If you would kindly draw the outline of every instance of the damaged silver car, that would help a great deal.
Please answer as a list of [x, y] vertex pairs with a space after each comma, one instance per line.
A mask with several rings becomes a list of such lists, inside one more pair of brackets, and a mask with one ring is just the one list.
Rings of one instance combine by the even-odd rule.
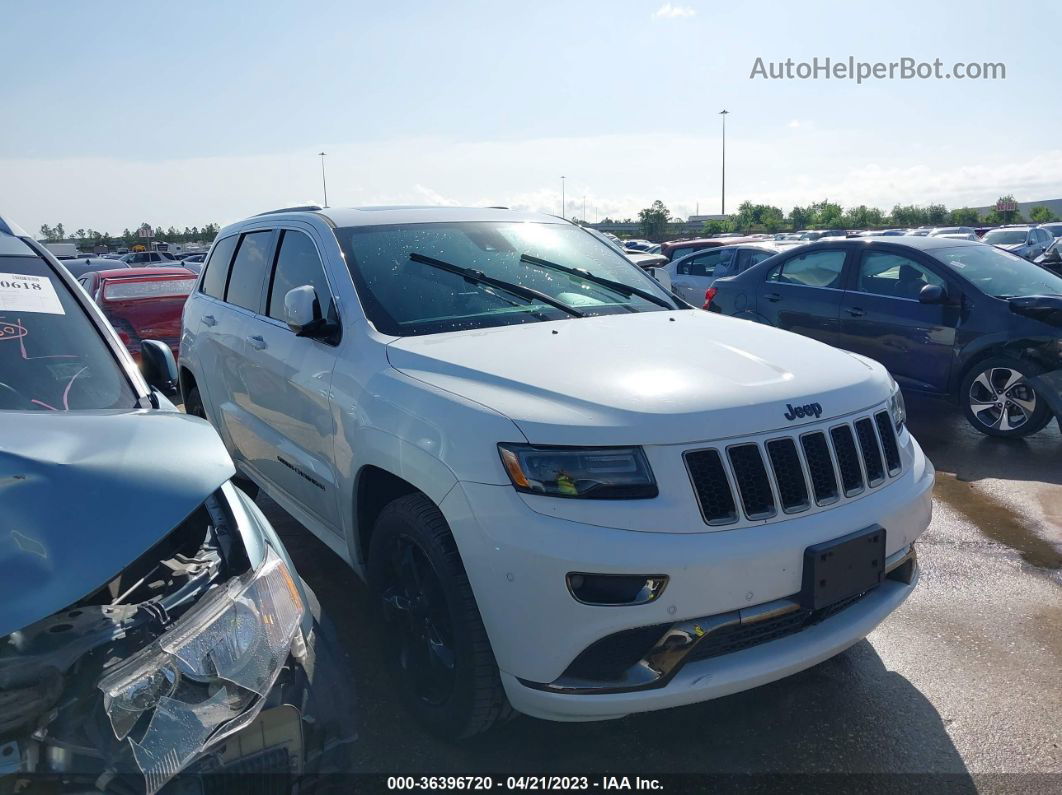
[[230, 481], [235, 469], [215, 431], [204, 421], [178, 413], [162, 393], [172, 389], [175, 369], [170, 351], [160, 343], [145, 342], [142, 377], [113, 330], [62, 267], [32, 240], [0, 216], [0, 793], [17, 792], [47, 780], [50, 791], [159, 792], [214, 774], [266, 773], [286, 776], [339, 770], [350, 710], [348, 689], [335, 671], [336, 656], [313, 594], [298, 576], [279, 538], [253, 501]]

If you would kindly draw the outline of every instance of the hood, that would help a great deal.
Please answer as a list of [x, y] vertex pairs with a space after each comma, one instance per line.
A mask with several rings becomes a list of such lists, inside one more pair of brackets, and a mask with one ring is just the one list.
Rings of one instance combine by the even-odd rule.
[[1026, 247], [1026, 243], [1022, 242], [1020, 243], [998, 244], [992, 244], [997, 247], [1007, 251], [1012, 251]]
[[[891, 385], [883, 367], [815, 341], [767, 326], [705, 312], [685, 310], [514, 325], [477, 331], [403, 338], [388, 345], [389, 363], [403, 373], [491, 408], [513, 420], [532, 444], [675, 444], [709, 440], [787, 428], [864, 409], [887, 399]], [[820, 416], [807, 419], [793, 415], [789, 406], [820, 405]]]
[[1008, 299], [1008, 305], [1013, 313], [1033, 318], [1054, 326], [1062, 327], [1062, 295], [1039, 295], [1035, 296], [1025, 296]]
[[99, 588], [173, 529], [235, 472], [217, 433], [204, 421], [174, 412], [142, 410], [68, 413], [37, 412], [0, 412], [0, 637], [54, 613]]

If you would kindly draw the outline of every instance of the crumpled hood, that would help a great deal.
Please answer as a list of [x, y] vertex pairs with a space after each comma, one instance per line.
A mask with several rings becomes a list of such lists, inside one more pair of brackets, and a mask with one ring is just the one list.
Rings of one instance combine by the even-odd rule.
[[[401, 372], [491, 408], [513, 420], [531, 443], [541, 444], [677, 444], [729, 437], [800, 425], [870, 407], [889, 397], [889, 378], [882, 367], [807, 338], [759, 324], [701, 311], [685, 310], [514, 325], [477, 331], [401, 338], [388, 346], [389, 363]], [[787, 418], [788, 406], [820, 405], [821, 416]]]
[[0, 637], [50, 615], [97, 589], [166, 535], [235, 472], [217, 432], [204, 421], [174, 412], [151, 410], [64, 413], [42, 412], [0, 412]]

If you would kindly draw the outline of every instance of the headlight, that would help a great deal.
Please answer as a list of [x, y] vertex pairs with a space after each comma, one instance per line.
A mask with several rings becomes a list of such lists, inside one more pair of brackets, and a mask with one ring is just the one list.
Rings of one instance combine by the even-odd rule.
[[104, 706], [117, 739], [128, 739], [134, 757], [146, 780], [148, 792], [155, 792], [192, 760], [203, 748], [252, 721], [286, 661], [303, 616], [303, 605], [297, 588], [283, 561], [270, 549], [260, 567], [209, 592], [164, 635], [103, 678], [98, 685], [104, 696]]
[[888, 409], [893, 421], [896, 432], [899, 433], [906, 421], [906, 411], [905, 402], [901, 391], [895, 380], [891, 380], [891, 392], [888, 403]]
[[516, 490], [528, 493], [561, 497], [596, 499], [632, 499], [657, 497], [658, 489], [643, 451], [640, 447], [567, 448], [511, 444], [499, 444], [498, 448], [505, 468]]

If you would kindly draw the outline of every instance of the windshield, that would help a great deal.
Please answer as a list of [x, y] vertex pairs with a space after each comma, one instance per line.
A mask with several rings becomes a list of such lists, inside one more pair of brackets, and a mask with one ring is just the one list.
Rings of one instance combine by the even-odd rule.
[[999, 229], [987, 232], [983, 238], [983, 242], [994, 245], [1021, 244], [1025, 242], [1027, 237], [1027, 230], [1013, 230]]
[[[449, 222], [340, 228], [336, 233], [367, 315], [379, 331], [399, 337], [595, 315], [655, 311], [678, 307], [656, 282], [611, 247], [571, 224], [509, 222]], [[569, 272], [572, 268], [585, 271], [585, 275]], [[506, 290], [504, 284], [516, 287], [518, 291]], [[463, 276], [457, 269], [472, 271]]]
[[44, 261], [36, 257], [0, 257], [0, 410], [30, 410], [53, 411], [100, 409], [134, 407], [136, 397], [128, 380], [89, 317], [64, 284]]
[[973, 245], [969, 246], [934, 250], [930, 252], [936, 259], [949, 266], [984, 293], [1000, 298], [1045, 294], [1062, 294], [1062, 278], [1020, 257], [990, 246]]

